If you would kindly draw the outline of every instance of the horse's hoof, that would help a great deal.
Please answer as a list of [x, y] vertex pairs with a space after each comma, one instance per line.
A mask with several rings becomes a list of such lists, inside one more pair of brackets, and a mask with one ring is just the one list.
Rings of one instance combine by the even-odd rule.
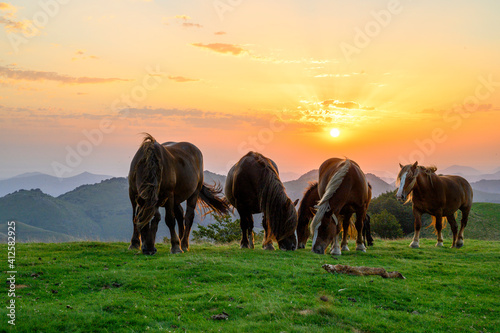
[[438, 242], [434, 245], [437, 247], [443, 247], [443, 242]]
[[366, 252], [366, 246], [365, 248], [364, 244], [360, 244], [356, 246], [356, 251]]
[[246, 249], [244, 248], [251, 249], [250, 245], [248, 244], [240, 244], [240, 249]]
[[185, 252], [181, 249], [182, 248], [177, 247], [173, 247], [170, 252], [172, 253], [170, 254], [176, 254]]
[[131, 244], [128, 248], [128, 250], [140, 250], [140, 245], [135, 244]]
[[456, 248], [461, 248], [464, 244], [463, 240], [458, 240], [455, 245]]
[[303, 243], [299, 243], [297, 249], [305, 249], [305, 244]]
[[263, 245], [263, 249], [266, 250], [274, 251], [275, 249], [273, 245], [274, 244], [265, 244], [267, 245]]
[[330, 254], [333, 255], [341, 255], [342, 253], [341, 254], [341, 249], [339, 247], [335, 247], [331, 249]]
[[413, 242], [408, 246], [411, 248], [419, 248], [419, 243], [414, 241], [415, 242]]
[[343, 245], [341, 249], [343, 251], [350, 251], [348, 246], [347, 245]]

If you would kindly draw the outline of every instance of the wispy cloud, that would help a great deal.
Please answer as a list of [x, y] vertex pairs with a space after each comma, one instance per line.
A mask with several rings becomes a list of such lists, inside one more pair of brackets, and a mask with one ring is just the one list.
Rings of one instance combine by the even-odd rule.
[[240, 55], [247, 53], [249, 51], [245, 49], [239, 46], [239, 45], [223, 43], [212, 43], [208, 44], [198, 43], [193, 43], [190, 45], [197, 47], [207, 49], [214, 52], [223, 54]]
[[84, 77], [75, 77], [64, 75], [54, 72], [41, 71], [29, 70], [15, 69], [3, 66], [0, 66], [0, 77], [6, 77], [12, 80], [39, 81], [51, 81], [58, 82], [64, 84], [86, 84], [107, 83], [121, 81], [130, 81], [126, 79], [116, 78], [106, 78]]
[[180, 76], [168, 76], [168, 79], [179, 83], [192, 82], [200, 81], [200, 79], [186, 78], [188, 77]]
[[163, 21], [165, 25], [169, 25], [169, 23], [173, 18], [174, 22], [176, 22], [181, 26], [185, 28], [200, 28], [204, 27], [202, 25], [197, 23], [189, 22], [187, 22], [193, 19], [190, 16], [182, 14], [183, 15], [176, 15], [172, 17], [165, 17], [164, 16]]
[[75, 52], [75, 56], [72, 59], [72, 61], [81, 60], [86, 60], [88, 59], [93, 60], [97, 60], [100, 58], [94, 55], [88, 55], [85, 50], [79, 50]]
[[28, 20], [18, 20], [16, 17], [17, 8], [11, 4], [3, 2], [0, 2], [0, 24], [4, 25], [5, 31], [12, 33], [22, 33], [28, 36], [36, 35], [40, 33], [39, 29], [34, 26], [32, 21]]
[[218, 31], [213, 33], [215, 34], [213, 35], [223, 35], [228, 34], [224, 31]]

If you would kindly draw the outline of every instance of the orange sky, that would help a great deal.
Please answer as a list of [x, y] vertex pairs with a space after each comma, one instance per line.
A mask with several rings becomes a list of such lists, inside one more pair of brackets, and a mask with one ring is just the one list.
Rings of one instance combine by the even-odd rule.
[[[0, 2], [0, 110], [1, 178], [25, 172], [39, 171], [65, 177], [86, 172], [126, 176], [130, 161], [141, 141], [140, 132], [149, 132], [160, 141], [191, 141], [204, 152], [205, 168], [224, 175], [232, 164], [250, 149], [259, 151], [275, 160], [282, 172], [303, 173], [318, 167], [326, 158], [346, 156], [358, 162], [366, 172], [396, 173], [399, 163], [417, 159], [422, 164], [435, 164], [441, 169], [454, 164], [473, 166], [487, 173], [500, 165], [500, 66], [500, 40], [499, 3], [494, 1], [348, 1], [229, 1], [225, 0], [172, 2], [128, 0], [96, 1], [73, 1], [51, 0], [40, 2], [24, 1]], [[340, 136], [334, 139], [328, 133], [333, 127], [340, 130]]]

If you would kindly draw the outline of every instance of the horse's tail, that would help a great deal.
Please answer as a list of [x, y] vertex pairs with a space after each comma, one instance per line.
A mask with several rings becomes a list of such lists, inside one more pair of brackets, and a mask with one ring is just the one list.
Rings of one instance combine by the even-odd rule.
[[[349, 170], [351, 163], [349, 159], [346, 159], [343, 164], [339, 169], [330, 179], [326, 187], [325, 192], [317, 206], [316, 205], [317, 211], [315, 215], [311, 224], [311, 232], [314, 236], [319, 227], [324, 216], [330, 209], [329, 201], [340, 186], [342, 182]], [[338, 224], [337, 216], [333, 214], [332, 216], [336, 224]]]
[[[435, 216], [431, 216], [432, 221], [430, 225], [425, 228], [435, 227], [434, 228], [433, 234], [437, 234], [436, 227], [436, 218]], [[445, 229], [447, 223], [447, 219], [446, 217], [442, 217], [442, 229]], [[457, 214], [458, 213], [455, 213], [455, 218]]]
[[204, 183], [200, 192], [198, 202], [202, 204], [206, 208], [210, 209], [210, 211], [206, 213], [214, 212], [219, 215], [222, 216], [229, 214], [230, 210], [230, 205], [228, 201], [224, 198], [219, 198], [218, 194], [222, 193], [223, 189], [220, 185], [215, 185], [211, 186], [205, 183]]
[[160, 160], [160, 153], [156, 146], [157, 141], [149, 134], [145, 133], [145, 138], [139, 150], [142, 150], [143, 156], [136, 166], [136, 172], [142, 172], [142, 182], [138, 187], [138, 205], [136, 214], [134, 218], [134, 222], [140, 229], [150, 222], [157, 210], [157, 204], [161, 181], [162, 167]]

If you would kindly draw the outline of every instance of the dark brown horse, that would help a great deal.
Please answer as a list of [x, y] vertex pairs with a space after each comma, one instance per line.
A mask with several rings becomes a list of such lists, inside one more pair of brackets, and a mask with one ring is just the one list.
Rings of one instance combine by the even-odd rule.
[[[371, 197], [371, 191], [364, 174], [357, 163], [348, 159], [331, 158], [327, 160], [320, 166], [319, 171], [318, 193], [321, 198], [317, 206], [318, 209], [311, 223], [311, 232], [313, 235], [312, 251], [319, 254], [324, 254], [328, 245], [333, 242], [331, 253], [337, 255], [341, 255], [341, 251], [338, 241], [338, 235], [341, 229], [341, 223], [348, 226], [351, 217], [355, 212], [356, 216], [355, 226], [357, 231], [356, 244], [356, 250], [365, 252], [367, 247], [363, 244], [362, 235], [363, 223]], [[341, 245], [347, 249], [347, 240]], [[346, 226], [344, 230], [348, 229]]]
[[[398, 175], [396, 184], [398, 187], [397, 198], [407, 202], [412, 200], [413, 206], [413, 212], [415, 219], [414, 225], [415, 229], [414, 237], [410, 247], [415, 248], [419, 248], [419, 236], [422, 223], [421, 218], [422, 214], [426, 213], [432, 215], [437, 235], [437, 242], [436, 246], [443, 246], [442, 229], [442, 223], [443, 217], [446, 217], [452, 231], [453, 235], [452, 247], [459, 248], [463, 246], [464, 238], [463, 233], [466, 226], [473, 199], [473, 192], [469, 183], [463, 178], [459, 176], [443, 175], [436, 175], [437, 167], [427, 167], [419, 166], [417, 161], [413, 165], [409, 164], [404, 166], [400, 164], [401, 169]], [[459, 233], [454, 213], [459, 210], [462, 212], [461, 227]]]
[[[305, 246], [310, 235], [309, 225], [314, 216], [316, 211], [314, 207], [316, 206], [320, 199], [318, 191], [318, 183], [313, 181], [305, 191], [298, 210], [298, 224], [297, 228], [298, 248], [302, 250]], [[370, 225], [370, 216], [367, 214], [363, 222], [363, 243], [367, 246], [373, 246], [373, 237], [371, 236]], [[346, 238], [348, 234], [346, 231], [343, 235], [342, 243], [346, 247], [342, 246], [342, 250], [348, 250]], [[343, 224], [342, 229], [346, 230], [347, 226], [352, 227], [349, 220], [343, 219]], [[370, 190], [372, 186], [368, 183]]]
[[241, 248], [254, 248], [253, 230], [254, 224], [252, 214], [263, 213], [263, 226], [265, 234], [263, 245], [264, 249], [274, 250], [273, 240], [277, 241], [281, 250], [296, 250], [297, 240], [295, 233], [297, 222], [297, 214], [293, 203], [286, 194], [285, 189], [279, 177], [278, 168], [273, 161], [256, 152], [249, 152], [238, 161], [229, 171], [225, 185], [225, 194], [227, 199], [237, 210], [240, 216], [240, 224], [242, 231]]
[[[142, 240], [142, 253], [147, 254], [156, 254], [155, 239], [160, 218], [159, 207], [165, 207], [165, 221], [170, 231], [171, 239], [171, 253], [179, 253], [189, 250], [189, 237], [195, 213], [196, 204], [200, 199], [205, 207], [209, 207], [219, 214], [228, 214], [229, 206], [216, 195], [222, 191], [203, 183], [203, 157], [199, 149], [191, 143], [183, 142], [178, 143], [168, 142], [161, 145], [150, 135], [146, 134], [144, 141], [132, 160], [128, 178], [129, 182], [129, 195], [133, 210], [133, 234], [129, 248], [139, 248]], [[187, 201], [185, 218], [180, 204]], [[176, 218], [178, 223], [180, 239], [177, 235], [175, 228]]]

